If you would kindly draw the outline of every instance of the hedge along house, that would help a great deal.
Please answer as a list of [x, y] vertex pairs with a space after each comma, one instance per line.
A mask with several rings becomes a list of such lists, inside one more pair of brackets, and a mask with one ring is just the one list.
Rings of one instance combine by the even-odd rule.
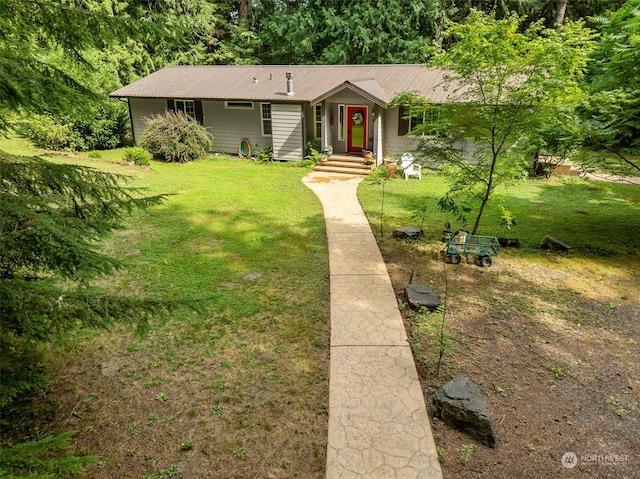
[[111, 93], [112, 97], [128, 98], [134, 141], [138, 141], [146, 129], [146, 118], [171, 110], [181, 111], [193, 117], [214, 136], [214, 151], [239, 155], [241, 141], [248, 140], [254, 153], [266, 146], [272, 147], [274, 159], [288, 161], [303, 159], [309, 140], [319, 140], [322, 150], [340, 154], [361, 154], [363, 149], [372, 150], [379, 164], [385, 157], [399, 155], [416, 147], [419, 139], [406, 136], [412, 125], [401, 108], [389, 106], [394, 97], [403, 92], [413, 91], [436, 104], [444, 103], [448, 94], [443, 85], [443, 72], [418, 65], [366, 65], [304, 66], [300, 65], [257, 66], [179, 66], [167, 67]]

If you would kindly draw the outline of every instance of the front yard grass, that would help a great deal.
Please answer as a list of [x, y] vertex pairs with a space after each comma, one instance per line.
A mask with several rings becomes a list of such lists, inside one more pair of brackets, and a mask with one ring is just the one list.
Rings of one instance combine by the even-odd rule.
[[250, 161], [212, 158], [187, 164], [153, 163], [150, 169], [77, 156], [48, 159], [86, 165], [132, 176], [132, 185], [147, 188], [149, 194], [169, 194], [164, 204], [134, 215], [126, 229], [115, 234], [104, 248], [127, 264], [125, 269], [100, 284], [123, 295], [197, 302], [200, 312], [177, 310], [155, 319], [149, 332], [138, 336], [130, 326], [118, 325], [107, 331], [85, 331], [51, 348], [52, 401], [59, 405], [54, 421], [46, 425], [46, 431], [77, 430], [75, 449], [100, 456], [99, 465], [88, 468], [88, 478], [138, 478], [191, 477], [195, 478], [288, 477], [320, 478], [324, 476], [328, 398], [329, 292], [327, 243], [321, 205], [300, 180], [308, 171], [279, 164], [260, 165]]

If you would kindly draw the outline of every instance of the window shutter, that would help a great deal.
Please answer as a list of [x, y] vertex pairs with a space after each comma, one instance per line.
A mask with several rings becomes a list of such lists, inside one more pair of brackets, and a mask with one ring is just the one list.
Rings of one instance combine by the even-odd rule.
[[398, 132], [398, 136], [405, 136], [409, 131], [409, 119], [404, 117], [407, 115], [406, 107], [400, 105], [399, 109]]
[[174, 99], [168, 99], [167, 102], [167, 110], [173, 112], [175, 111], [175, 103]]
[[200, 100], [196, 100], [194, 101], [195, 109], [195, 113], [197, 122], [202, 125], [203, 123], [203, 116], [202, 101]]

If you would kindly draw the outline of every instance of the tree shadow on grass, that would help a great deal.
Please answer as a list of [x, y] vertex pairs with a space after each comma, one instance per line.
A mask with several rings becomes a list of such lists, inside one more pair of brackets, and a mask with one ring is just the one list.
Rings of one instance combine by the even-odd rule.
[[[563, 470], [559, 459], [564, 452], [573, 451], [579, 455], [604, 454], [633, 455], [640, 445], [637, 427], [640, 405], [637, 358], [640, 354], [640, 302], [640, 284], [628, 268], [638, 268], [638, 261], [611, 270], [600, 260], [587, 258], [572, 267], [573, 258], [541, 256], [536, 252], [515, 256], [504, 254], [487, 270], [471, 264], [445, 265], [435, 248], [385, 239], [381, 246], [399, 297], [403, 297], [403, 287], [413, 271], [414, 282], [430, 284], [442, 297], [448, 289], [446, 331], [454, 337], [457, 346], [445, 356], [445, 368], [451, 376], [433, 378], [438, 345], [434, 339], [422, 336], [412, 326], [412, 319], [407, 320], [409, 335], [422, 346], [416, 357], [423, 384], [431, 396], [439, 384], [454, 376], [467, 376], [479, 386], [489, 401], [498, 440], [496, 450], [481, 448], [474, 452], [474, 468], [469, 468], [447, 460], [443, 466], [446, 475], [470, 479], [482, 471], [496, 478], [529, 477], [531, 463], [535, 461], [536, 477], [553, 479]], [[436, 421], [433, 426], [440, 446], [450, 452], [470, 441]], [[586, 477], [607, 477], [601, 464], [583, 468]], [[632, 460], [616, 466], [615, 473], [631, 475], [635, 469]]]

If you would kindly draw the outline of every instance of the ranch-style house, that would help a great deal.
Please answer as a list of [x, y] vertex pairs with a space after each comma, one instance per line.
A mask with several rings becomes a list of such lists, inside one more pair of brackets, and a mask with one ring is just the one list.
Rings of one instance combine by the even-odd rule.
[[396, 156], [417, 146], [418, 138], [407, 136], [412, 126], [402, 107], [391, 107], [391, 101], [400, 93], [413, 91], [437, 104], [445, 103], [448, 93], [444, 87], [442, 71], [415, 64], [400, 65], [288, 65], [174, 66], [164, 68], [112, 93], [112, 97], [128, 98], [134, 141], [140, 139], [146, 127], [146, 119], [169, 110], [185, 112], [206, 127], [214, 137], [214, 152], [247, 155], [247, 145], [255, 153], [265, 146], [271, 146], [275, 160], [292, 161], [303, 159], [309, 140], [319, 140], [322, 151], [341, 154], [371, 150], [378, 163], [391, 156]]

